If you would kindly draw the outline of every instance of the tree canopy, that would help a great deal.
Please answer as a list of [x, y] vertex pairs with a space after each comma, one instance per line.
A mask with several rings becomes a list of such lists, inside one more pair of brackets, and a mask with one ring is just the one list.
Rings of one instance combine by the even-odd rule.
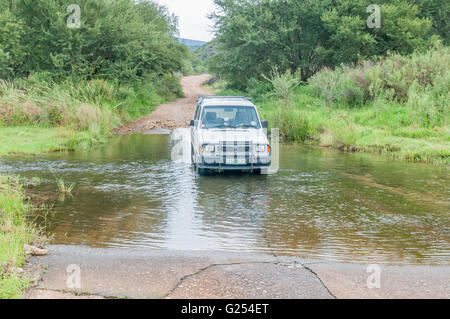
[[378, 1], [381, 12], [381, 28], [368, 28], [367, 21], [371, 13], [366, 9], [371, 2], [366, 0], [214, 0], [219, 10], [210, 16], [215, 22], [218, 52], [211, 60], [211, 69], [222, 77], [231, 81], [234, 86], [244, 88], [250, 79], [261, 79], [264, 74], [269, 74], [275, 65], [281, 73], [288, 70], [293, 73], [299, 72], [302, 80], [306, 80], [325, 66], [334, 67], [344, 63], [351, 63], [392, 52], [403, 54], [425, 49], [440, 36], [447, 41], [445, 30], [448, 26], [444, 2], [431, 0], [412, 1], [402, 0], [386, 0]]
[[174, 36], [177, 31], [177, 19], [168, 13], [167, 9], [151, 1], [115, 0], [80, 0], [76, 2], [81, 10], [80, 28], [69, 28], [67, 21], [72, 12], [67, 10], [73, 0], [0, 0], [0, 78], [11, 78], [28, 75], [33, 72], [47, 72], [56, 77], [65, 77], [69, 76], [88, 79], [100, 77], [122, 81], [133, 81], [180, 71], [188, 49], [179, 43]]

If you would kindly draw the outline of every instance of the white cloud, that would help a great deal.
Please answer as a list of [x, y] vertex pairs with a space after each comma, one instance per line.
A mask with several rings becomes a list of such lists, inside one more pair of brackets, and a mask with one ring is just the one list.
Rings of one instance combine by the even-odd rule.
[[213, 12], [215, 8], [213, 0], [154, 0], [157, 2], [168, 7], [169, 11], [179, 17], [179, 25], [180, 37], [189, 39], [206, 41], [210, 41], [213, 37], [211, 30], [212, 22], [206, 17], [209, 13]]

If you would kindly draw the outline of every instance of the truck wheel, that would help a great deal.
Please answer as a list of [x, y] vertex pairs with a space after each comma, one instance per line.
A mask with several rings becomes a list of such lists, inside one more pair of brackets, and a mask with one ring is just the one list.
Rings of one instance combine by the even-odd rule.
[[207, 174], [207, 170], [205, 169], [199, 168], [197, 165], [195, 166], [197, 175], [202, 176], [206, 175]]

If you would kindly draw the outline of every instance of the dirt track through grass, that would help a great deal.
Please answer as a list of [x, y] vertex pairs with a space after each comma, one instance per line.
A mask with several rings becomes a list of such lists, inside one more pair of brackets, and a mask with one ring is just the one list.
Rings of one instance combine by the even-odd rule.
[[164, 104], [159, 106], [151, 114], [126, 124], [114, 132], [120, 134], [127, 134], [140, 133], [160, 128], [169, 129], [173, 129], [183, 127], [188, 127], [193, 114], [198, 97], [202, 95], [210, 95], [214, 93], [201, 86], [211, 76], [207, 74], [202, 75], [188, 76], [182, 78], [181, 82], [185, 96], [184, 98], [178, 99], [169, 104]]

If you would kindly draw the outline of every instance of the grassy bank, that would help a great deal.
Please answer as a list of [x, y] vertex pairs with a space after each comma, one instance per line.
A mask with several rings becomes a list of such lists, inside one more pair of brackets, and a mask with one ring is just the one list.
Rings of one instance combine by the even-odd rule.
[[119, 85], [105, 80], [78, 81], [67, 79], [60, 82], [54, 82], [46, 74], [38, 73], [24, 79], [18, 79], [14, 81], [0, 81], [0, 155], [15, 153], [37, 153], [79, 149], [103, 141], [110, 134], [112, 129], [118, 127], [123, 123], [149, 113], [158, 105], [182, 95], [182, 91], [177, 76], [168, 76], [136, 87]]
[[281, 134], [285, 141], [311, 144], [351, 151], [360, 151], [378, 153], [397, 159], [419, 162], [428, 162], [438, 164], [448, 164], [450, 160], [450, 128], [449, 123], [450, 77], [447, 71], [450, 67], [450, 55], [448, 47], [435, 49], [423, 54], [414, 54], [408, 57], [396, 55], [374, 62], [365, 62], [353, 67], [343, 66], [334, 70], [326, 69], [320, 72], [306, 83], [297, 85], [296, 75], [273, 73], [266, 82], [255, 82], [245, 93], [228, 89], [224, 83], [216, 83], [214, 89], [221, 95], [245, 94], [253, 96], [260, 110], [261, 116], [271, 122], [271, 127], [279, 127]]
[[86, 131], [77, 131], [66, 127], [48, 128], [19, 126], [17, 127], [8, 127], [0, 128], [0, 155], [13, 154], [37, 154], [49, 152], [56, 152], [79, 149], [83, 149], [100, 142], [104, 140], [103, 136]]
[[8, 178], [0, 175], [0, 299], [20, 298], [29, 284], [28, 279], [21, 274], [20, 268], [25, 261], [24, 245], [35, 242], [39, 240], [39, 231], [32, 226], [26, 219], [27, 215], [31, 212], [31, 207], [24, 199], [23, 185], [17, 180], [12, 178]]
[[[151, 112], [155, 106], [182, 95], [182, 91], [177, 74], [182, 71], [183, 64], [191, 58], [187, 47], [179, 43], [176, 37], [178, 32], [176, 19], [166, 8], [152, 1], [108, 0], [84, 1], [80, 4], [82, 19], [78, 23], [69, 22], [67, 8], [71, 5], [70, 1], [42, 0], [38, 2], [20, 1], [0, 1], [0, 155], [11, 153], [42, 152], [80, 148], [100, 141], [110, 134], [112, 129], [127, 121]], [[14, 133], [20, 134], [14, 141], [10, 138]]]

